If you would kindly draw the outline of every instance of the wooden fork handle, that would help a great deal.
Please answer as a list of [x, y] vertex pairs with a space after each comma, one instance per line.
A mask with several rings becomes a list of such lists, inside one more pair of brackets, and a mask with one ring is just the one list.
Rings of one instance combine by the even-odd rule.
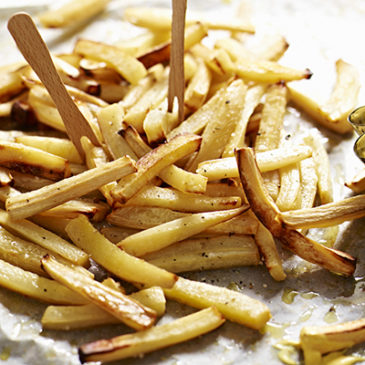
[[44, 84], [57, 107], [65, 126], [68, 136], [75, 145], [79, 153], [84, 157], [84, 152], [81, 145], [80, 138], [86, 136], [96, 145], [100, 145], [88, 122], [79, 110], [68, 93], [54, 65], [48, 49], [31, 17], [25, 13], [17, 13], [10, 18], [8, 22], [8, 28], [22, 54]]

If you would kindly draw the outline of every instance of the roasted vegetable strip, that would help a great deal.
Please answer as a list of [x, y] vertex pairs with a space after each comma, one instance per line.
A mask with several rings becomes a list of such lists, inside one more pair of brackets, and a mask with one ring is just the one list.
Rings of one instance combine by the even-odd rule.
[[70, 222], [66, 229], [69, 236], [76, 245], [86, 250], [97, 263], [108, 269], [112, 273], [118, 277], [129, 281], [151, 286], [172, 287], [176, 280], [175, 275], [148, 263], [145, 261], [134, 257], [123, 251], [104, 237], [102, 234], [95, 229], [85, 216], [81, 216]]
[[81, 346], [79, 352], [80, 359], [82, 363], [90, 361], [99, 361], [106, 362], [123, 359], [129, 357], [136, 357], [149, 352], [183, 342], [199, 336], [213, 330], [224, 323], [224, 319], [217, 309], [213, 308], [208, 308], [163, 325], [157, 326], [142, 332], [124, 335], [106, 340], [101, 340], [87, 344]]
[[300, 335], [300, 344], [304, 354], [305, 365], [308, 365], [320, 363], [323, 354], [348, 348], [365, 341], [365, 319], [364, 319], [327, 326], [307, 326], [302, 328]]
[[22, 194], [13, 198], [10, 197], [6, 202], [6, 208], [13, 219], [22, 219], [48, 209], [52, 208], [69, 200], [79, 197], [100, 187], [110, 182], [118, 179], [135, 171], [132, 160], [127, 156], [108, 163], [94, 169], [88, 170], [78, 175], [60, 181], [53, 184], [34, 191]]
[[365, 195], [358, 195], [352, 197], [346, 198], [340, 201], [321, 205], [316, 207], [282, 213], [282, 219], [287, 226], [292, 229], [322, 227], [326, 227], [338, 224], [365, 216]]
[[42, 260], [42, 266], [50, 276], [67, 287], [83, 296], [88, 300], [97, 305], [116, 317], [127, 325], [137, 330], [145, 329], [152, 326], [156, 318], [156, 312], [144, 306], [138, 302], [120, 292], [115, 290], [72, 269], [58, 262], [53, 258], [49, 256], [45, 256]]
[[349, 255], [340, 251], [328, 248], [314, 241], [307, 238], [297, 231], [287, 228], [283, 223], [281, 214], [269, 196], [263, 185], [262, 178], [256, 164], [252, 150], [248, 148], [242, 148], [236, 152], [236, 155], [240, 173], [241, 181], [252, 210], [264, 225], [270, 230], [272, 234], [282, 242], [284, 246], [304, 259], [310, 262], [315, 263], [331, 271], [348, 276], [352, 275], [355, 269], [355, 259]]

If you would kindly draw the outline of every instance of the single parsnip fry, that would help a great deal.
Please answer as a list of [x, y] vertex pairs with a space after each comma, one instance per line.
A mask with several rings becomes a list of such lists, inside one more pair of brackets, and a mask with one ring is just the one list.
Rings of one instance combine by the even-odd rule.
[[8, 169], [0, 167], [0, 187], [9, 186], [14, 184], [14, 180], [13, 177]]
[[165, 294], [168, 299], [176, 300], [181, 303], [189, 305], [196, 308], [204, 308], [214, 306], [219, 310], [226, 319], [236, 322], [254, 329], [262, 329], [271, 316], [268, 307], [263, 303], [239, 292], [201, 282], [198, 282], [179, 277], [172, 289], [164, 289]]
[[72, 219], [77, 217], [81, 214], [85, 215], [91, 220], [95, 222], [101, 222], [106, 216], [109, 212], [110, 208], [106, 203], [102, 202], [95, 202], [91, 199], [74, 199], [60, 205], [51, 209], [39, 213], [40, 216], [44, 216], [53, 217], [57, 219], [59, 218]]
[[358, 195], [356, 196], [350, 197], [339, 201], [325, 204], [312, 208], [302, 209], [295, 211], [282, 213], [283, 222], [289, 227], [293, 229], [321, 227], [326, 227], [338, 224], [365, 216], [365, 195]]
[[[108, 222], [117, 226], [138, 229], [148, 229], [167, 222], [190, 215], [189, 213], [179, 212], [166, 208], [142, 206], [124, 206], [114, 210], [108, 215], [107, 220]], [[257, 220], [252, 217], [249, 214], [243, 213], [237, 216], [219, 224], [213, 226], [203, 231], [203, 234], [233, 234], [246, 235], [255, 234], [257, 229]]]
[[307, 158], [300, 161], [299, 164], [301, 180], [301, 189], [300, 193], [301, 195], [300, 202], [301, 200], [300, 209], [310, 208], [313, 207], [316, 195], [318, 178], [315, 168], [315, 164], [313, 158]]
[[5, 261], [13, 265], [18, 266], [25, 270], [27, 270], [37, 274], [41, 276], [45, 276], [45, 273], [43, 269], [41, 269], [40, 261], [44, 255], [48, 254], [51, 251], [48, 251], [42, 247], [33, 243], [22, 239], [12, 234], [6, 230], [2, 227], [0, 227], [0, 238], [1, 242], [0, 249], [0, 259]]
[[327, 115], [331, 123], [337, 123], [343, 125], [344, 130], [349, 113], [356, 107], [360, 87], [359, 74], [356, 68], [340, 59], [336, 61], [336, 73], [337, 75], [336, 82], [329, 99], [322, 107], [322, 111]]
[[230, 268], [237, 266], [258, 265], [260, 262], [260, 256], [256, 244], [251, 236], [235, 236], [222, 236], [194, 239], [190, 239], [179, 242], [153, 253], [142, 256], [145, 260], [152, 264], [165, 269], [171, 272], [178, 273], [190, 271], [198, 271], [214, 269]]
[[54, 217], [45, 216], [38, 214], [35, 215], [29, 218], [30, 221], [41, 227], [45, 228], [45, 229], [54, 233], [62, 238], [66, 240], [70, 240], [67, 234], [65, 229], [67, 225], [70, 221], [72, 219], [58, 217], [57, 219], [54, 219]]
[[[190, 193], [204, 193], [205, 191], [208, 179], [201, 175], [189, 172], [174, 165], [169, 165], [159, 172], [159, 177], [169, 185], [174, 188], [180, 191]], [[137, 131], [131, 126], [128, 127], [120, 131], [121, 134], [126, 140], [138, 157], [140, 158], [151, 151], [151, 149], [143, 140]]]
[[304, 137], [304, 142], [312, 148], [312, 158], [313, 158], [318, 179], [318, 193], [322, 204], [329, 203], [333, 201], [333, 187], [330, 168], [328, 155], [319, 135], [313, 133]]
[[282, 261], [277, 250], [275, 241], [272, 235], [268, 229], [264, 225], [260, 223], [257, 230], [255, 237], [255, 242], [258, 247], [263, 260], [270, 274], [275, 280], [280, 281], [285, 280], [286, 276], [282, 266]]
[[166, 44], [171, 38], [169, 32], [165, 32], [153, 31], [148, 30], [145, 32], [137, 35], [130, 38], [121, 40], [122, 41], [117, 41], [114, 45], [121, 49], [132, 56], [137, 57], [141, 55], [145, 54], [150, 50], [162, 44]]
[[303, 327], [300, 333], [300, 345], [303, 351], [304, 357], [305, 365], [318, 364], [322, 362], [322, 355], [327, 353], [345, 349], [365, 341], [365, 318], [361, 319], [332, 325], [322, 326], [307, 326]]
[[180, 211], [195, 212], [199, 212], [221, 210], [236, 208], [241, 206], [241, 198], [237, 196], [229, 197], [212, 197], [191, 193], [185, 193], [169, 188], [162, 188], [155, 186], [147, 186], [129, 200], [125, 205], [137, 205], [162, 207]]
[[364, 191], [365, 191], [365, 168], [363, 168], [349, 181], [345, 182], [345, 186], [346, 186], [352, 190], [356, 193], [360, 193]]
[[94, 169], [88, 170], [80, 174], [57, 182], [51, 185], [11, 198], [6, 201], [6, 208], [10, 215], [14, 219], [20, 219], [25, 218], [45, 210], [52, 208], [69, 200], [79, 197], [100, 187], [110, 182], [121, 178], [135, 171], [132, 160], [127, 156], [108, 163]]
[[170, 114], [167, 109], [166, 98], [162, 103], [155, 108], [151, 109], [147, 114], [143, 122], [143, 128], [147, 137], [148, 142], [150, 145], [158, 143], [162, 143], [166, 138], [166, 127], [169, 121], [167, 121], [170, 117], [176, 119], [175, 116], [177, 116], [175, 107]]
[[243, 202], [247, 202], [244, 192], [239, 181], [235, 180], [231, 179], [233, 180], [227, 180], [224, 182], [211, 182], [207, 184], [207, 187], [205, 193], [206, 196], [219, 197], [236, 196], [240, 196]]
[[[297, 162], [311, 156], [312, 152], [311, 148], [307, 146], [293, 146], [289, 147], [281, 147], [263, 152], [257, 152], [256, 157], [257, 163], [261, 172], [264, 172], [276, 170]], [[211, 181], [227, 178], [239, 177], [236, 159], [233, 157], [227, 157], [225, 158], [205, 161], [200, 163], [196, 171], [197, 173], [207, 177]]]
[[110, 67], [119, 72], [122, 77], [132, 84], [137, 84], [139, 80], [146, 76], [147, 72], [142, 63], [135, 58], [129, 55], [120, 49], [116, 47], [101, 43], [83, 39], [77, 41], [74, 49], [74, 53], [79, 54], [92, 59], [105, 62]]
[[174, 243], [183, 240], [199, 233], [216, 224], [220, 223], [236, 216], [248, 209], [248, 206], [230, 210], [193, 214], [153, 227], [129, 236], [117, 244], [127, 252], [135, 256], [142, 256], [152, 252], [157, 251]]
[[[1, 240], [0, 251], [0, 258], [13, 265], [20, 267], [25, 270], [28, 270], [41, 276], [46, 276], [45, 272], [41, 267], [41, 259], [46, 255], [51, 253], [51, 251], [31, 242], [14, 235], [6, 230], [2, 227], [0, 227], [0, 236]], [[58, 261], [69, 266], [71, 266], [85, 275], [93, 277], [93, 274], [82, 266], [76, 265], [56, 254], [52, 254]]]
[[[48, 306], [43, 315], [41, 321], [43, 329], [56, 330], [77, 330], [101, 325], [121, 323], [119, 319], [92, 303], [89, 304], [76, 306]], [[165, 312], [165, 306], [166, 302], [163, 291], [160, 287], [151, 287], [131, 294], [130, 297], [136, 300], [142, 304], [156, 311], [158, 316], [162, 316]]]
[[228, 86], [224, 95], [224, 99], [221, 100], [221, 107], [218, 114], [216, 114], [215, 118], [210, 120], [203, 132], [201, 146], [196, 156], [190, 164], [188, 164], [188, 170], [194, 172], [200, 162], [220, 157], [230, 137], [242, 115], [243, 107], [247, 86], [240, 80], [235, 80]]
[[[85, 136], [83, 136], [80, 141], [83, 149], [85, 153], [85, 157], [87, 168], [91, 169], [105, 165], [108, 161], [108, 157], [106, 154], [105, 150], [101, 147], [94, 146], [90, 140]], [[117, 181], [112, 181], [108, 183], [103, 185], [98, 189], [105, 198], [110, 206], [112, 206], [114, 201], [111, 195], [111, 190], [117, 185]]]
[[246, 81], [254, 81], [264, 83], [270, 83], [287, 82], [297, 80], [306, 79], [310, 79], [313, 73], [308, 69], [302, 70], [298, 70], [285, 66], [279, 64], [275, 62], [263, 60], [255, 60], [253, 61], [241, 59], [235, 64], [233, 69], [237, 76], [241, 77]]
[[255, 142], [255, 152], [261, 152], [271, 150], [279, 147], [280, 143], [280, 137], [282, 132], [284, 115], [286, 110], [287, 100], [287, 89], [285, 84], [280, 83], [270, 86], [267, 91], [266, 100], [262, 112], [262, 116], [258, 133]]
[[90, 361], [99, 361], [106, 362], [123, 359], [129, 357], [136, 357], [146, 353], [186, 341], [204, 334], [215, 329], [224, 323], [224, 319], [218, 310], [214, 308], [207, 308], [197, 312], [162, 325], [156, 326], [145, 331], [137, 333], [123, 335], [106, 340], [101, 340], [82, 345], [79, 349], [79, 355], [82, 363]]
[[0, 165], [23, 172], [47, 178], [53, 180], [57, 180], [69, 177], [71, 173], [68, 161], [63, 158], [36, 148], [31, 147], [18, 143], [2, 141], [0, 143]]
[[31, 97], [31, 92], [30, 90], [28, 101], [32, 109], [35, 114], [38, 121], [46, 125], [62, 132], [66, 133], [66, 129], [64, 125], [61, 117], [56, 107], [50, 106]]
[[45, 27], [50, 28], [65, 27], [73, 24], [76, 22], [81, 22], [93, 17], [104, 10], [108, 4], [109, 0], [81, 0], [76, 2], [69, 2], [60, 8], [48, 11], [40, 14], [38, 18], [41, 24]]
[[229, 140], [223, 152], [222, 157], [229, 157], [234, 156], [234, 149], [236, 149], [244, 146], [245, 135], [250, 117], [259, 103], [267, 87], [263, 84], [253, 86], [248, 89], [245, 96], [244, 107], [240, 119], [237, 123], [234, 131], [231, 135]]
[[26, 271], [18, 267], [4, 261], [0, 259], [0, 286], [4, 287], [8, 289], [22, 294], [26, 296], [46, 302], [55, 304], [72, 305], [78, 305], [85, 304], [88, 302], [83, 297], [55, 281], [38, 275], [29, 271]]
[[308, 261], [319, 265], [333, 272], [347, 276], [351, 276], [355, 269], [356, 261], [352, 256], [340, 251], [328, 248], [314, 241], [307, 238], [297, 231], [286, 227], [283, 221], [282, 215], [266, 191], [251, 148], [243, 148], [236, 151], [236, 156], [240, 173], [241, 181], [252, 210], [259, 219], [272, 234], [281, 241], [284, 246], [302, 258]]
[[85, 216], [80, 216], [70, 222], [66, 229], [67, 233], [75, 244], [88, 252], [96, 262], [118, 277], [128, 281], [143, 284], [147, 286], [159, 286], [169, 288], [173, 286], [176, 280], [175, 275], [128, 254], [109, 241], [99, 232], [92, 226]]
[[164, 68], [162, 64], [158, 64], [148, 69], [147, 75], [143, 78], [135, 85], [130, 85], [128, 90], [125, 96], [120, 102], [126, 111], [130, 109], [151, 87], [155, 82], [161, 78], [164, 72]]
[[129, 155], [132, 159], [137, 160], [137, 157], [128, 144], [122, 136], [118, 134], [118, 130], [122, 129], [122, 124], [124, 116], [124, 109], [121, 104], [112, 104], [100, 110], [97, 115], [98, 122], [105, 142], [111, 155], [115, 159], [122, 157], [125, 155]]
[[300, 171], [297, 163], [283, 167], [279, 170], [280, 176], [280, 187], [279, 194], [276, 200], [276, 204], [281, 212], [286, 211], [292, 210], [299, 209], [301, 204], [301, 193]]
[[216, 116], [219, 112], [221, 108], [222, 98], [223, 100], [227, 88], [223, 87], [218, 91], [200, 108], [188, 118], [184, 121], [176, 128], [171, 131], [168, 135], [168, 140], [179, 134], [188, 133], [200, 134], [201, 132], [210, 121], [211, 119], [216, 118]]
[[143, 305], [118, 291], [112, 289], [105, 285], [77, 272], [77, 271], [58, 262], [50, 256], [45, 256], [42, 260], [42, 266], [50, 276], [67, 287], [83, 296], [88, 300], [97, 305], [111, 314], [127, 325], [137, 330], [142, 330], [151, 327], [155, 321], [156, 317], [156, 312], [144, 306]]
[[88, 256], [85, 252], [81, 250], [55, 234], [27, 220], [13, 220], [5, 210], [0, 210], [0, 224], [4, 227], [12, 232], [14, 232], [20, 236], [37, 244], [61, 256], [75, 264], [85, 266], [89, 263]]
[[33, 147], [63, 158], [67, 160], [71, 163], [82, 164], [83, 161], [77, 151], [77, 150], [71, 141], [66, 139], [53, 137], [33, 136], [27, 135], [25, 136], [19, 136], [15, 138], [15, 142], [31, 147]]
[[185, 91], [184, 104], [193, 112], [199, 109], [204, 103], [206, 99], [210, 87], [211, 81], [212, 76], [210, 71], [202, 60], [198, 60], [198, 65], [197, 69], [189, 83]]
[[[255, 146], [255, 152], [261, 152], [271, 150], [279, 147], [283, 124], [287, 101], [287, 89], [285, 85], [282, 83], [270, 86], [267, 91], [265, 103], [262, 111], [262, 115], [255, 141], [254, 148]], [[262, 175], [265, 182], [265, 185], [271, 196], [275, 201], [279, 193], [279, 189], [280, 177], [278, 171], [271, 171]]]
[[197, 58], [201, 58], [209, 68], [214, 73], [213, 76], [218, 76], [226, 79], [234, 75], [234, 65], [231, 59], [226, 51], [222, 49], [212, 49], [200, 43], [195, 45], [191, 48], [190, 52]]
[[0, 74], [0, 101], [5, 102], [9, 100], [14, 96], [20, 93], [25, 87], [24, 83], [22, 79], [22, 74], [16, 71], [8, 72], [2, 71]]
[[[148, 28], [154, 31], [167, 31], [171, 29], [171, 10], [164, 8], [130, 7], [124, 10], [124, 19], [138, 26]], [[199, 22], [203, 23], [208, 29], [236, 31], [254, 33], [253, 25], [245, 23], [239, 19], [230, 19], [229, 22], [222, 20], [211, 20], [208, 18], [204, 18], [203, 14], [188, 14], [186, 20], [186, 25], [190, 25]]]
[[199, 148], [201, 141], [201, 137], [199, 136], [186, 134], [178, 136], [150, 151], [150, 152], [139, 159], [136, 164], [137, 172], [126, 176], [120, 180], [112, 192], [112, 196], [118, 201], [123, 202], [129, 199], [139, 191], [165, 168], [185, 156], [195, 151]]
[[169, 68], [166, 68], [163, 73], [163, 74], [149, 89], [144, 92], [132, 106], [128, 109], [126, 114], [124, 118], [124, 121], [129, 124], [136, 128], [139, 133], [143, 133], [143, 122], [149, 110], [152, 109], [161, 103], [167, 95], [168, 89], [168, 72]]

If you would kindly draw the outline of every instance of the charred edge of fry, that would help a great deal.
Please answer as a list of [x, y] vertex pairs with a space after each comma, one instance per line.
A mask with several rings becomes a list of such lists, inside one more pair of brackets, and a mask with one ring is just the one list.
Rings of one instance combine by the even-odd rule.
[[[346, 276], [352, 276], [356, 267], [356, 259], [347, 253], [324, 246], [303, 236], [300, 232], [283, 227], [281, 233], [277, 238], [284, 244], [284, 246], [293, 252], [298, 254], [297, 245], [293, 245], [293, 242], [299, 242], [299, 246], [303, 242], [302, 248], [309, 252], [305, 259], [311, 262], [319, 265], [335, 273]], [[316, 254], [318, 250], [324, 251], [323, 255]]]
[[311, 79], [312, 75], [313, 77], [313, 72], [308, 68], [307, 67], [304, 71], [305, 79]]
[[163, 63], [167, 62], [170, 58], [170, 54], [171, 44], [170, 42], [165, 44], [157, 46], [148, 52], [142, 55], [137, 58], [147, 69], [153, 66], [158, 63]]

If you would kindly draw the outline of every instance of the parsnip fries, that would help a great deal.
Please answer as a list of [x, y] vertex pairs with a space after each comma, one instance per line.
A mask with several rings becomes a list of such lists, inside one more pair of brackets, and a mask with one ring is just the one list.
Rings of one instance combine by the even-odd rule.
[[336, 83], [328, 100], [324, 105], [320, 105], [315, 101], [306, 95], [291, 87], [289, 88], [290, 92], [290, 99], [300, 108], [313, 118], [318, 123], [338, 133], [343, 134], [351, 132], [352, 130], [351, 124], [347, 122], [347, 118], [350, 112], [356, 107], [360, 86], [358, 70], [351, 65], [340, 59], [336, 63], [336, 68], [337, 76]]
[[83, 345], [79, 351], [81, 362], [96, 361], [106, 362], [125, 358], [129, 357], [133, 357], [191, 339], [199, 336], [215, 329], [224, 323], [224, 318], [216, 308], [207, 308], [192, 314], [163, 325], [156, 326], [148, 330], [133, 334], [124, 335], [107, 340], [102, 340]]
[[49, 256], [42, 258], [42, 266], [50, 276], [81, 295], [85, 297], [93, 303], [99, 306], [113, 315], [129, 326], [135, 329], [140, 330], [148, 328], [153, 325], [157, 314], [152, 310], [144, 306], [131, 298], [96, 281], [58, 262]]
[[269, 229], [271, 233], [281, 241], [283, 245], [304, 259], [310, 262], [315, 263], [334, 272], [348, 276], [352, 275], [355, 269], [355, 259], [349, 255], [340, 251], [328, 248], [306, 237], [297, 231], [287, 228], [284, 223], [281, 214], [263, 186], [262, 178], [256, 164], [252, 150], [248, 148], [243, 148], [236, 151], [236, 156], [242, 183], [247, 198], [253, 211], [263, 224]]
[[[0, 210], [0, 285], [33, 298], [53, 304], [46, 309], [41, 321], [43, 328], [53, 330], [78, 330], [106, 324], [125, 324], [138, 332], [81, 345], [78, 352], [82, 361], [109, 361], [137, 356], [199, 336], [220, 326], [226, 319], [260, 331], [272, 316], [266, 303], [250, 297], [250, 287], [234, 290], [188, 279], [190, 272], [255, 265], [258, 273], [266, 269], [273, 280], [282, 281], [293, 274], [285, 270], [279, 243], [305, 260], [344, 276], [351, 276], [355, 269], [355, 259], [346, 253], [326, 247], [305, 237], [306, 229], [336, 225], [365, 215], [364, 194], [334, 202], [330, 161], [319, 131], [303, 132], [305, 127], [289, 126], [292, 103], [330, 129], [344, 134], [352, 128], [345, 121], [345, 115], [356, 103], [358, 89], [357, 70], [340, 59], [337, 63], [337, 81], [328, 102], [320, 106], [291, 87], [290, 81], [311, 78], [311, 70], [291, 68], [279, 63], [289, 45], [283, 36], [269, 37], [262, 42], [246, 15], [235, 19], [214, 20], [187, 12], [183, 54], [185, 84], [183, 122], [178, 119], [176, 105], [168, 108], [168, 87], [171, 44], [171, 10], [130, 6], [123, 11], [124, 20], [142, 29], [135, 37], [114, 43], [78, 38], [71, 53], [51, 55], [57, 70], [73, 100], [92, 128], [98, 143], [84, 137], [80, 139], [84, 160], [65, 134], [65, 126], [48, 92], [29, 65], [18, 63], [0, 69], [0, 116], [8, 117], [18, 130], [0, 131], [0, 202], [7, 210]], [[44, 27], [66, 27], [85, 22], [103, 11], [108, 14], [108, 0], [80, 0], [39, 16]], [[201, 310], [177, 320], [163, 318], [163, 324], [154, 326], [156, 316], [170, 315], [169, 299]], [[303, 340], [306, 363], [313, 338], [304, 330]], [[364, 188], [364, 176], [357, 176], [349, 187], [358, 192]], [[107, 278], [101, 282], [93, 279], [94, 265], [105, 271]], [[127, 295], [121, 285], [124, 281], [129, 282]]]
[[216, 224], [232, 218], [237, 215], [248, 209], [248, 206], [236, 209], [219, 212], [212, 212], [196, 214], [177, 219], [132, 235], [126, 238], [117, 245], [135, 256], [141, 256], [156, 251], [169, 245], [187, 238], [199, 233]]
[[94, 169], [89, 170], [77, 175], [29, 193], [24, 193], [13, 198], [9, 198], [6, 203], [6, 207], [11, 217], [18, 219], [22, 219], [37, 213], [54, 207], [67, 201], [81, 196], [96, 189], [110, 182], [121, 178], [135, 171], [132, 160], [127, 156]]
[[354, 321], [325, 326], [307, 326], [302, 328], [300, 335], [300, 345], [303, 351], [305, 364], [306, 365], [321, 363], [324, 354], [345, 349], [365, 341], [365, 319], [354, 320]]

